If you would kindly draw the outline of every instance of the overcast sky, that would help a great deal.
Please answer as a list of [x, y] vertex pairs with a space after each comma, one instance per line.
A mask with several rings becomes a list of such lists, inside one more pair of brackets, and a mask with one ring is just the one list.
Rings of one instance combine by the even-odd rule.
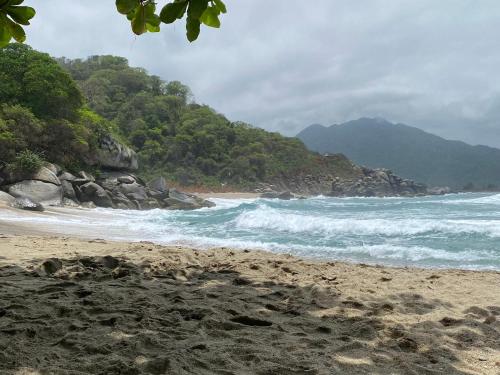
[[39, 12], [29, 29], [27, 43], [54, 56], [81, 57], [98, 54], [112, 54], [127, 57], [133, 66], [140, 66], [166, 80], [180, 80], [191, 87], [197, 101], [208, 104], [232, 120], [242, 120], [267, 129], [293, 135], [313, 122], [329, 125], [363, 117], [383, 117], [390, 121], [406, 123], [448, 138], [500, 147], [500, 1], [496, 0], [273, 0], [226, 0], [228, 14], [223, 17], [221, 30], [203, 28], [199, 40], [190, 45], [185, 38], [184, 23], [164, 27], [161, 33], [135, 37], [124, 17], [115, 12], [114, 0], [25, 0]]

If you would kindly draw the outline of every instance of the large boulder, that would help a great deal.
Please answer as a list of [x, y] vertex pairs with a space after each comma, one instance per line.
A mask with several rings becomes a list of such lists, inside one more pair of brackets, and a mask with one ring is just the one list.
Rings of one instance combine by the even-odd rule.
[[142, 200], [146, 200], [148, 197], [147, 191], [145, 187], [135, 182], [130, 184], [128, 183], [125, 184], [121, 183], [118, 188], [121, 193], [122, 193], [128, 198], [132, 200], [136, 200], [140, 201]]
[[56, 185], [60, 185], [61, 183], [56, 174], [48, 168], [47, 167], [43, 167], [29, 179], [33, 180], [37, 180], [39, 181], [51, 183]]
[[62, 168], [58, 165], [53, 163], [48, 163], [44, 166], [57, 176], [62, 172]]
[[63, 180], [61, 181], [61, 185], [63, 192], [63, 196], [66, 198], [77, 201], [77, 197], [74, 189], [72, 183], [67, 180]]
[[41, 204], [26, 197], [22, 197], [24, 198], [18, 198], [14, 200], [14, 201], [11, 205], [12, 207], [25, 210], [43, 212], [45, 208]]
[[119, 142], [109, 135], [107, 135], [100, 139], [98, 151], [88, 158], [88, 160], [91, 165], [97, 165], [103, 168], [121, 170], [138, 170], [138, 161], [137, 154], [130, 148]]
[[8, 189], [8, 193], [16, 198], [28, 198], [43, 205], [53, 205], [58, 206], [62, 205], [63, 194], [61, 186], [51, 183], [35, 180], [24, 180], [9, 186]]
[[86, 202], [91, 201], [96, 205], [102, 207], [113, 207], [113, 203], [109, 195], [102, 187], [97, 184], [93, 182], [89, 182], [79, 187], [80, 195], [80, 200]]
[[74, 181], [78, 178], [77, 177], [70, 173], [66, 171], [63, 171], [58, 177], [60, 181], [66, 180], [67, 181]]
[[172, 189], [169, 194], [169, 198], [164, 199], [163, 201], [165, 208], [170, 209], [190, 210], [197, 209], [205, 207], [212, 207], [216, 205], [212, 202], [208, 201], [194, 195], [180, 192], [174, 189]]
[[[4, 168], [2, 172], [3, 179], [5, 184], [12, 184], [20, 181], [27, 180], [34, 180], [51, 183], [56, 185], [60, 185], [60, 181], [56, 174], [47, 167], [43, 166], [37, 172], [15, 171], [9, 170], [8, 168]], [[53, 165], [49, 164], [48, 166], [52, 167]]]
[[16, 200], [16, 198], [9, 194], [5, 192], [1, 191], [0, 192], [0, 203], [5, 203], [10, 205], [11, 204]]

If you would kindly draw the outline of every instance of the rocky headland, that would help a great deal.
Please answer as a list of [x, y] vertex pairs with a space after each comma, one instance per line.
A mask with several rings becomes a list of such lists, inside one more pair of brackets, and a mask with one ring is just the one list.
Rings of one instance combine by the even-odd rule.
[[32, 174], [22, 171], [11, 171], [7, 165], [0, 169], [0, 200], [14, 207], [30, 210], [43, 211], [45, 206], [63, 206], [92, 208], [97, 207], [103, 207], [121, 209], [135, 209], [139, 210], [159, 208], [168, 209], [194, 209], [213, 206], [214, 204], [191, 194], [183, 193], [174, 189], [169, 189], [164, 178], [159, 177], [147, 183], [133, 173], [138, 169], [137, 155], [133, 150], [106, 135], [101, 142], [101, 146], [97, 153], [88, 159], [89, 166], [99, 167], [99, 173], [95, 175], [82, 170], [76, 173], [71, 173], [55, 164], [47, 163]]

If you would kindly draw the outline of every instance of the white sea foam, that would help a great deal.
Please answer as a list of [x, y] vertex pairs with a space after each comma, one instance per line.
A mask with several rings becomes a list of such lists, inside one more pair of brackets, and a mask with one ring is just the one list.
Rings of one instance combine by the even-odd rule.
[[344, 218], [337, 218], [317, 216], [306, 214], [291, 213], [260, 205], [256, 210], [242, 212], [235, 220], [235, 226], [244, 229], [260, 229], [296, 233], [312, 233], [332, 235], [340, 234], [399, 236], [409, 236], [429, 233], [470, 234], [477, 233], [500, 238], [500, 226], [498, 221], [470, 220], [453, 220], [423, 219], [419, 218], [411, 219], [383, 219], [354, 217]]
[[[200, 248], [221, 247], [250, 248], [290, 253], [309, 258], [335, 259], [385, 264], [483, 269], [500, 269], [500, 219], [498, 206], [500, 195], [489, 195], [465, 194], [458, 196], [411, 198], [351, 198], [343, 199], [322, 197], [301, 201], [288, 201], [253, 199], [212, 199], [218, 206], [192, 211], [173, 211], [163, 210], [137, 211], [102, 209], [89, 210], [67, 209], [39, 214], [8, 210], [0, 211], [0, 221], [11, 221], [64, 234], [118, 240], [137, 241], [148, 240], [163, 244], [182, 244]], [[460, 204], [443, 205], [448, 202]]]

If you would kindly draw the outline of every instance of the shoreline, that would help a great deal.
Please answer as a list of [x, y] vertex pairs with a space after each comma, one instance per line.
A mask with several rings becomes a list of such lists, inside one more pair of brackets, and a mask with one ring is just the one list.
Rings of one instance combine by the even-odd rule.
[[4, 235], [0, 236], [0, 283], [6, 292], [0, 295], [0, 330], [9, 334], [0, 336], [0, 370], [21, 371], [28, 373], [74, 374], [112, 373], [126, 368], [137, 374], [149, 373], [209, 374], [223, 372], [262, 374], [272, 373], [317, 374], [344, 373], [354, 374], [393, 373], [407, 374], [422, 373], [496, 375], [500, 367], [500, 297], [496, 286], [500, 285], [500, 272], [383, 267], [349, 263], [315, 261], [265, 251], [218, 248], [202, 251], [182, 246], [163, 246], [148, 242], [124, 242], [50, 235]]
[[[103, 215], [108, 215], [114, 211], [102, 212], [95, 209], [68, 207], [50, 207], [43, 212], [27, 211], [10, 207], [0, 202], [0, 235], [17, 236], [36, 236], [48, 238], [59, 237], [87, 240], [97, 239], [115, 243], [136, 243], [149, 242], [159, 246], [188, 248], [193, 250], [208, 251], [220, 248], [232, 248], [232, 245], [202, 245], [188, 241], [166, 242], [153, 238], [131, 238], [123, 235], [123, 228], [108, 228], [106, 233], [94, 230], [90, 227], [83, 227], [78, 223], [65, 224], [65, 226], [59, 226], [55, 223], [35, 221], [30, 219], [39, 217], [71, 222], [72, 217], [85, 218], [90, 222], [96, 219], [102, 219]], [[282, 251], [275, 251], [264, 248], [233, 246], [236, 251], [259, 251], [279, 255], [290, 255], [306, 261], [327, 263], [334, 262], [354, 266], [364, 266], [404, 270], [426, 270], [445, 271], [449, 270], [500, 274], [500, 269], [433, 266], [425, 266], [409, 264], [393, 264], [374, 261], [341, 259], [342, 258], [325, 258], [301, 255], [296, 255]], [[205, 198], [242, 199], [252, 199], [253, 193], [219, 193], [209, 195]], [[17, 219], [13, 221], [2, 219], [2, 212], [9, 212], [27, 221]], [[291, 244], [290, 249], [294, 248]]]

